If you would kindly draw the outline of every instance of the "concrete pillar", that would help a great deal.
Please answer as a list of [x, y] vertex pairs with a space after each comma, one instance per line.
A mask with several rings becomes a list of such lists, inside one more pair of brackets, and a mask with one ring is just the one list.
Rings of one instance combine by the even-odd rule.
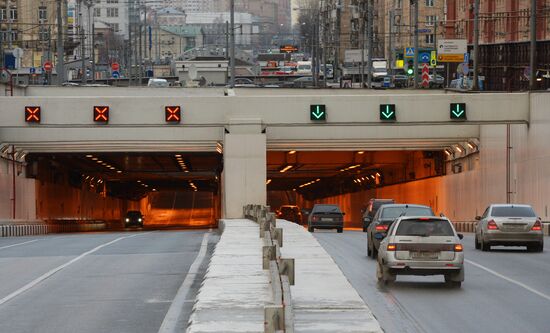
[[242, 207], [247, 204], [253, 204], [266, 205], [267, 196], [266, 185], [266, 135], [262, 131], [261, 119], [250, 119], [231, 119], [224, 138], [224, 145], [223, 149], [224, 159], [224, 167], [222, 179], [223, 191], [222, 201], [222, 212], [223, 218], [242, 218]]

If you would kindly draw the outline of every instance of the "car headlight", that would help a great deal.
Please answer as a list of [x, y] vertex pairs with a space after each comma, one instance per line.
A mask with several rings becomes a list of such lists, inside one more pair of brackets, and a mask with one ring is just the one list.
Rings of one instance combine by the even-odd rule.
[[142, 218], [139, 218], [138, 221], [141, 222], [142, 222]]
[[126, 218], [125, 221], [128, 222], [131, 220], [128, 218]]

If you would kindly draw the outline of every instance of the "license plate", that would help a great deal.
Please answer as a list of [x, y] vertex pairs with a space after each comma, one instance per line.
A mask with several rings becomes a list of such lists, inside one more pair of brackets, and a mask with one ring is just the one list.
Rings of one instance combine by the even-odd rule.
[[331, 222], [334, 220], [331, 218], [322, 218], [321, 221], [326, 222]]
[[437, 252], [412, 252], [412, 256], [413, 258], [428, 259], [437, 259], [439, 253]]

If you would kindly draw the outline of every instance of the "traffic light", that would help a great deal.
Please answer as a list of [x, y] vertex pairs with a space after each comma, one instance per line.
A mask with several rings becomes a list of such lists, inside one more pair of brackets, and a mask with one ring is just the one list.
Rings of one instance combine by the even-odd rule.
[[409, 59], [407, 62], [406, 73], [410, 76], [414, 75], [414, 61], [413, 59]]
[[107, 106], [94, 106], [94, 113], [93, 111], [94, 122], [101, 123], [107, 123], [109, 120], [109, 107]]
[[450, 106], [450, 116], [451, 120], [467, 120], [466, 109], [466, 103], [451, 103]]
[[181, 120], [181, 107], [179, 106], [165, 106], [165, 121], [171, 123], [179, 123]]
[[315, 121], [326, 121], [326, 115], [327, 117], [326, 110], [326, 106], [324, 105], [310, 105], [310, 120]]
[[26, 106], [25, 109], [25, 122], [30, 123], [40, 123], [41, 119], [41, 107], [39, 106]]
[[379, 116], [380, 120], [385, 121], [395, 121], [396, 119], [396, 108], [395, 104], [380, 104], [380, 112]]

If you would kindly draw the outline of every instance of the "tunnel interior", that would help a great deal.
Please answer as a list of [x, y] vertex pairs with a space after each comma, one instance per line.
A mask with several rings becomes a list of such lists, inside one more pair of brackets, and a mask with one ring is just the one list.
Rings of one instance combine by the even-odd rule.
[[168, 153], [134, 152], [101, 152], [67, 153], [33, 153], [26, 156], [27, 167], [26, 176], [37, 180], [37, 217], [48, 221], [65, 220], [100, 220], [109, 222], [113, 227], [120, 227], [127, 211], [132, 210], [140, 210], [144, 216], [144, 226], [149, 228], [178, 226], [179, 227], [203, 227], [215, 225], [221, 211], [220, 201], [220, 176], [223, 169], [223, 155], [216, 152], [172, 152]]
[[[448, 154], [443, 150], [391, 150], [369, 151], [302, 151], [289, 150], [285, 151], [269, 151], [267, 155], [267, 176], [268, 204], [276, 210], [283, 205], [296, 205], [306, 212], [316, 203], [335, 203], [340, 205], [342, 210], [346, 213], [345, 220], [346, 227], [359, 227], [362, 212], [366, 207], [368, 200], [381, 194], [380, 189], [442, 176], [448, 172], [447, 168]], [[425, 202], [419, 196], [418, 201], [410, 203], [435, 204], [430, 202]], [[303, 214], [301, 223], [307, 223], [307, 215]]]

